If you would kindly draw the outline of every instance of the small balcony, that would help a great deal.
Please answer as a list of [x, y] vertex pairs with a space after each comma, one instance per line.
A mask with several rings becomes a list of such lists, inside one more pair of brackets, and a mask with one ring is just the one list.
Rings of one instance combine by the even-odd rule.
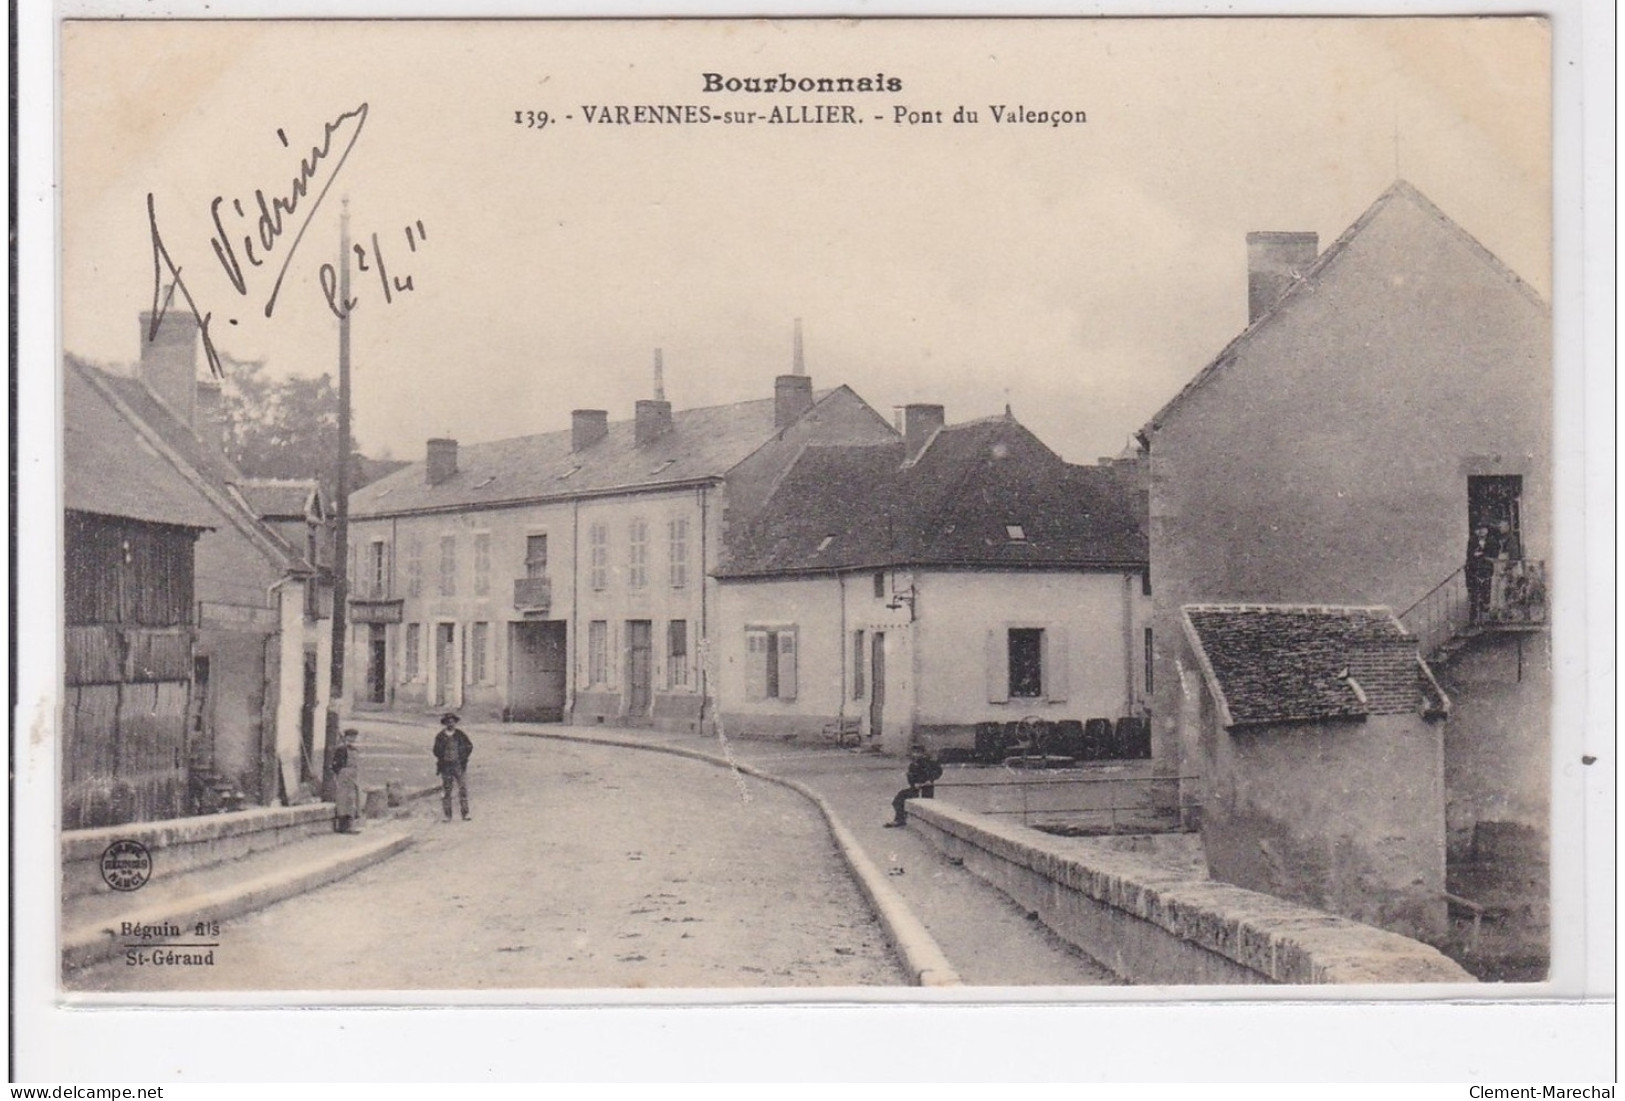
[[370, 579], [359, 579], [349, 585], [348, 596], [349, 618], [352, 623], [378, 623], [382, 624], [399, 623], [403, 621], [403, 598], [393, 596], [386, 582], [382, 584]]
[[1533, 559], [1495, 560], [1492, 568], [1469, 575], [1464, 568], [1459, 568], [1398, 617], [1407, 629], [1419, 638], [1422, 656], [1431, 659], [1453, 641], [1489, 631], [1538, 630], [1547, 623], [1548, 605], [1545, 561]]
[[549, 612], [551, 601], [551, 579], [546, 576], [516, 578], [514, 582], [514, 607], [516, 611], [526, 614], [545, 614]]

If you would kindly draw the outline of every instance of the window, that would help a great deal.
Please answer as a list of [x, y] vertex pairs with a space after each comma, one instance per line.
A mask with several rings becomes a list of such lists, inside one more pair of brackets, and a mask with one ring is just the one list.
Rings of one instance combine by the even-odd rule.
[[406, 626], [403, 678], [407, 681], [418, 680], [420, 669], [421, 624], [411, 623]]
[[646, 520], [641, 519], [632, 519], [629, 530], [628, 567], [627, 583], [629, 588], [636, 589], [646, 588], [647, 582], [647, 542], [648, 532]]
[[589, 622], [588, 643], [588, 685], [602, 685], [608, 683], [608, 644], [607, 621], [597, 620]]
[[884, 572], [875, 572], [873, 579], [873, 591], [876, 598], [885, 598], [885, 577]]
[[590, 564], [590, 587], [598, 592], [607, 588], [608, 541], [607, 527], [602, 523], [594, 523], [589, 530]]
[[374, 540], [369, 544], [367, 574], [367, 581], [370, 586], [370, 591], [375, 595], [382, 596], [387, 594], [387, 555], [386, 544], [381, 540]]
[[688, 661], [688, 629], [686, 620], [671, 620], [668, 629], [668, 661], [669, 685], [674, 688], [685, 687], [689, 684]]
[[476, 597], [488, 595], [490, 591], [490, 534], [481, 532], [474, 535], [474, 589]]
[[1141, 585], [1143, 595], [1152, 595], [1152, 582], [1149, 567], [1142, 572]]
[[470, 668], [471, 684], [485, 684], [488, 679], [489, 622], [475, 622], [472, 627], [470, 642], [471, 651], [470, 660]]
[[525, 564], [527, 577], [535, 578], [547, 576], [547, 534], [533, 534], [526, 537], [526, 551]]
[[407, 545], [407, 559], [406, 563], [407, 585], [407, 592], [409, 597], [420, 597], [422, 590], [422, 542], [414, 537]]
[[1066, 630], [1051, 624], [1043, 626], [1020, 625], [988, 630], [986, 638], [986, 669], [988, 698], [990, 702], [1001, 703], [1017, 700], [1040, 700], [1051, 703], [1064, 702], [1068, 692], [1069, 663]]
[[865, 679], [866, 664], [865, 659], [865, 630], [859, 629], [853, 633], [852, 662], [852, 698], [857, 699], [863, 698], [866, 690]]
[[445, 535], [440, 538], [439, 591], [442, 596], [456, 596], [456, 576], [457, 568], [456, 539], [455, 535]]
[[796, 662], [796, 633], [794, 628], [780, 629], [749, 628], [746, 632], [746, 658], [747, 698], [755, 700], [772, 699], [795, 700], [797, 689]]
[[1154, 659], [1153, 636], [1153, 629], [1147, 626], [1144, 630], [1144, 682], [1146, 695], [1150, 695], [1154, 692], [1153, 681]]
[[669, 583], [672, 588], [682, 588], [686, 586], [688, 571], [688, 518], [673, 518], [669, 523]]
[[1008, 631], [1009, 669], [1009, 697], [1014, 698], [1039, 698], [1043, 696], [1042, 657], [1043, 629], [1013, 628]]

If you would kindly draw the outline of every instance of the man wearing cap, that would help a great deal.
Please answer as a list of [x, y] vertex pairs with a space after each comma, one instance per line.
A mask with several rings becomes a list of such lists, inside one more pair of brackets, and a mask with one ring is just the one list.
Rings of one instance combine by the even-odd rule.
[[354, 825], [363, 812], [360, 782], [360, 757], [358, 745], [359, 731], [353, 727], [342, 730], [342, 742], [334, 751], [332, 762], [335, 789], [334, 830], [340, 833], [355, 833], [360, 831]]
[[454, 783], [459, 796], [462, 818], [466, 821], [471, 818], [466, 780], [466, 767], [473, 750], [472, 743], [467, 734], [458, 727], [459, 716], [449, 712], [442, 716], [442, 729], [437, 733], [433, 746], [433, 752], [437, 762], [437, 770], [442, 779], [444, 821], [452, 820], [452, 799]]
[[906, 775], [908, 786], [898, 792], [893, 801], [894, 819], [883, 824], [888, 828], [903, 827], [907, 822], [905, 805], [907, 800], [915, 798], [934, 798], [934, 784], [943, 774], [943, 767], [925, 747], [916, 744], [910, 750], [911, 759]]

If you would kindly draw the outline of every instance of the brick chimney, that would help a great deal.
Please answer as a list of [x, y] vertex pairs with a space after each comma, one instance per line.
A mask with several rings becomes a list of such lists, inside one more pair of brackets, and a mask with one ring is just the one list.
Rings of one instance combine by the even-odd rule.
[[654, 354], [654, 395], [652, 399], [637, 400], [635, 404], [635, 445], [641, 447], [669, 432], [672, 427], [672, 414], [670, 401], [665, 400], [663, 373], [662, 349], [656, 348]]
[[456, 439], [436, 438], [427, 440], [426, 469], [426, 482], [430, 485], [440, 485], [458, 473], [458, 445]]
[[216, 452], [224, 450], [225, 419], [221, 384], [214, 379], [204, 378], [196, 382], [193, 430], [197, 438]]
[[1253, 323], [1270, 310], [1313, 263], [1318, 253], [1318, 235], [1313, 232], [1262, 231], [1247, 233], [1249, 325]]
[[635, 445], [641, 447], [669, 432], [672, 427], [672, 417], [671, 404], [666, 401], [643, 399], [635, 402]]
[[572, 452], [581, 452], [608, 434], [608, 414], [606, 410], [592, 409], [580, 409], [572, 411]]
[[903, 427], [906, 461], [911, 463], [917, 460], [937, 430], [945, 425], [945, 406], [938, 404], [915, 404], [904, 406]]
[[196, 397], [198, 367], [199, 329], [197, 318], [189, 311], [171, 309], [163, 314], [156, 335], [151, 330], [153, 315], [144, 311], [140, 316], [140, 355], [137, 376], [179, 420], [189, 426], [196, 428]]
[[775, 428], [781, 430], [792, 424], [813, 406], [812, 382], [806, 371], [804, 359], [801, 320], [796, 318], [794, 324], [792, 373], [777, 376], [775, 388]]

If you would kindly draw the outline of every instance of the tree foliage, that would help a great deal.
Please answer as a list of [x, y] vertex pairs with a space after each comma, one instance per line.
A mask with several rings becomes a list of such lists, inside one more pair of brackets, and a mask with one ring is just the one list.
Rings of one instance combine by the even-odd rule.
[[[266, 375], [263, 361], [228, 361], [226, 376], [222, 384], [222, 412], [225, 454], [246, 474], [253, 477], [295, 479], [314, 478], [319, 481], [325, 501], [333, 502], [336, 489], [336, 459], [338, 447], [338, 393], [331, 376], [271, 378]], [[366, 461], [352, 446], [348, 482], [352, 490], [364, 484]]]

